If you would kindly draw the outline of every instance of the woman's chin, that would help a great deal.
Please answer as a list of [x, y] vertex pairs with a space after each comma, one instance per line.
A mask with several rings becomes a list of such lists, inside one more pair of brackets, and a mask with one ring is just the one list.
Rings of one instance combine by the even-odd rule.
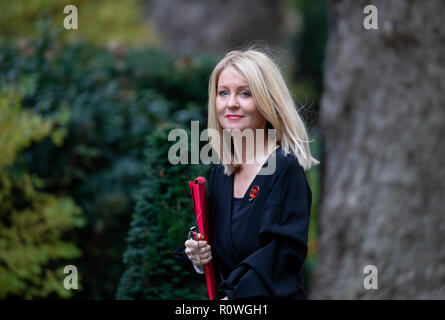
[[242, 131], [246, 128], [243, 126], [229, 125], [231, 126], [228, 126], [224, 129], [231, 130], [238, 130]]
[[245, 126], [235, 122], [227, 122], [229, 121], [225, 122], [223, 127], [224, 129], [233, 130], [238, 129], [242, 131], [243, 130], [247, 127]]

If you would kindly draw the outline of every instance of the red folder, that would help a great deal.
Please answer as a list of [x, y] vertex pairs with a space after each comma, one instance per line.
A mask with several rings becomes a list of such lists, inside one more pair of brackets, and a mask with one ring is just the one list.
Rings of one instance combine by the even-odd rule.
[[[209, 243], [210, 235], [210, 227], [209, 223], [207, 198], [206, 181], [205, 177], [198, 177], [193, 181], [189, 181], [190, 189], [197, 221], [199, 232], [201, 236], [201, 240], [205, 240]], [[208, 291], [208, 295], [210, 300], [214, 300], [218, 299], [217, 289], [217, 285], [213, 265], [211, 261], [204, 266], [204, 272]]]

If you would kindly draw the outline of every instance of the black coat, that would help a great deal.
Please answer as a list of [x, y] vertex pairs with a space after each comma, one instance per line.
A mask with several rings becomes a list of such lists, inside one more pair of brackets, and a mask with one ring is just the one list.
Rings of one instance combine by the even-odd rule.
[[[253, 298], [280, 299], [306, 299], [303, 280], [303, 265], [307, 252], [308, 229], [312, 195], [304, 170], [299, 164], [295, 156], [290, 154], [285, 157], [280, 146], [262, 167], [266, 167], [275, 155], [276, 165], [275, 173], [268, 175], [256, 175], [243, 198], [236, 218], [232, 219], [231, 213], [233, 194], [233, 175], [225, 175], [223, 164], [217, 164], [211, 169], [209, 185], [209, 211], [210, 215], [212, 259], [217, 274], [218, 290], [221, 299], [226, 295], [229, 300]], [[204, 279], [203, 275], [197, 274], [184, 252], [185, 248], [182, 244], [175, 252], [176, 259], [194, 275]], [[250, 191], [255, 184], [260, 188], [258, 195], [253, 201], [249, 201]]]

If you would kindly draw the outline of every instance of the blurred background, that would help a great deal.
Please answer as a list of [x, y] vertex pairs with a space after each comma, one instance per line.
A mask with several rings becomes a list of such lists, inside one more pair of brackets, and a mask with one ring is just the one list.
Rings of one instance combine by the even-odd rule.
[[[313, 194], [307, 258], [304, 265], [306, 290], [311, 299], [351, 299], [444, 298], [445, 289], [445, 224], [442, 205], [445, 188], [444, 153], [444, 27], [437, 12], [443, 12], [444, 4], [439, 0], [424, 3], [409, 0], [371, 1], [379, 10], [379, 30], [366, 30], [363, 25], [365, 1], [253, 0], [240, 1], [224, 0], [120, 0], [73, 0], [0, 1], [0, 299], [207, 299], [205, 284], [178, 266], [171, 252], [185, 240], [194, 217], [187, 181], [198, 175], [208, 176], [211, 165], [169, 165], [167, 135], [172, 128], [190, 129], [190, 120], [199, 120], [201, 130], [207, 127], [207, 85], [211, 70], [227, 51], [257, 42], [275, 55], [312, 138], [311, 151], [322, 163], [306, 173]], [[369, 290], [363, 287], [364, 265], [377, 266], [379, 289]], [[66, 265], [77, 266], [79, 289], [67, 290], [63, 285]], [[75, 5], [78, 11], [78, 30], [64, 29], [65, 5]]]

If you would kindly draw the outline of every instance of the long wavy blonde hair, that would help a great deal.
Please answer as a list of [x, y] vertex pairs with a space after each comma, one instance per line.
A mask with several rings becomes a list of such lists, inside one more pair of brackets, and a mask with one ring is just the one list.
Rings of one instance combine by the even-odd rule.
[[[279, 68], [267, 54], [258, 49], [231, 50], [215, 67], [210, 75], [208, 91], [209, 95], [208, 102], [208, 132], [213, 131], [219, 133], [219, 137], [223, 137], [223, 129], [219, 122], [216, 111], [216, 101], [218, 80], [221, 73], [226, 67], [231, 67], [244, 76], [248, 83], [258, 110], [267, 121], [267, 126], [276, 130], [276, 141], [282, 148], [285, 155], [293, 153], [304, 170], [308, 170], [314, 165], [318, 165], [319, 161], [312, 157], [309, 146], [308, 135], [305, 125], [298, 112], [295, 104], [281, 73]], [[230, 161], [224, 161], [225, 174], [230, 175], [239, 170], [240, 164], [234, 162], [233, 149], [210, 136], [209, 137], [212, 147], [217, 153], [221, 160], [223, 155], [229, 155]]]

